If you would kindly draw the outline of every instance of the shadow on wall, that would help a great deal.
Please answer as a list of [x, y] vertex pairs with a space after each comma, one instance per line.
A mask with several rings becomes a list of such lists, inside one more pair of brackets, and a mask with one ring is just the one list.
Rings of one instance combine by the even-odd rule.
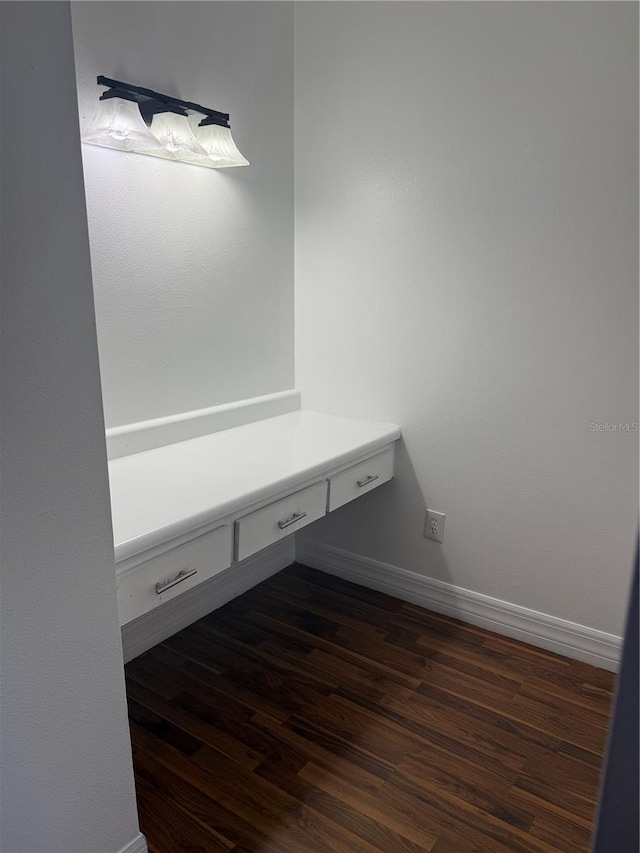
[[[430, 496], [422, 490], [405, 442], [402, 438], [396, 444], [394, 477], [391, 481], [334, 511], [299, 534], [296, 538], [299, 562], [311, 565], [308, 555], [317, 549], [319, 559], [314, 566], [339, 573], [337, 564], [331, 565], [332, 557], [338, 562], [347, 558], [357, 564], [358, 557], [363, 558], [362, 571], [373, 564], [379, 565], [381, 577], [386, 573], [447, 584], [450, 605], [455, 609], [455, 585], [446, 556], [445, 544], [422, 538], [427, 507], [446, 513], [447, 506], [430, 506]], [[367, 577], [366, 585], [393, 595], [399, 595], [396, 585], [386, 586], [383, 578]], [[422, 544], [420, 564], [415, 565], [416, 540]], [[359, 548], [356, 556], [353, 546], [353, 531], [361, 531], [358, 538]], [[416, 531], [410, 542], [401, 531]], [[424, 594], [414, 601], [424, 604]]]

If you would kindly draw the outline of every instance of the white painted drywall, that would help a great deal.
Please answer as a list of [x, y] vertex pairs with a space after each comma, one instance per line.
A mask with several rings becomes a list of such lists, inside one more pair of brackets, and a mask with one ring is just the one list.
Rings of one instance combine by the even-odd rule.
[[81, 127], [91, 122], [103, 89], [95, 84], [99, 73], [229, 112], [235, 141], [251, 163], [250, 167], [217, 171], [84, 145], [83, 152], [106, 425], [110, 427], [290, 389], [294, 378], [293, 305], [293, 11], [291, 3], [233, 2], [74, 2], [72, 8]]
[[115, 853], [139, 838], [117, 613], [106, 460], [77, 111], [69, 3], [61, 2], [0, 3], [2, 131], [2, 259], [0, 391], [1, 436], [0, 453], [1, 662], [0, 685], [0, 849], [5, 853]]
[[[406, 447], [399, 455], [397, 480], [338, 511], [308, 531], [311, 538], [517, 604], [612, 633], [621, 634], [637, 520], [637, 433], [591, 431], [590, 424], [638, 421], [638, 8], [632, 3], [321, 3], [296, 6], [296, 372], [305, 407], [397, 423], [402, 426]], [[447, 513], [444, 545], [421, 538], [425, 506]]]

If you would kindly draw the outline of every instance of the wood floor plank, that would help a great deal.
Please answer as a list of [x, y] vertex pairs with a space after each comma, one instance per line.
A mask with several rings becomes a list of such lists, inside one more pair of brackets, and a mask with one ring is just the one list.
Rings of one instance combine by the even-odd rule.
[[395, 762], [387, 759], [378, 751], [374, 752], [369, 751], [366, 741], [362, 744], [346, 739], [343, 735], [305, 719], [292, 717], [283, 723], [284, 728], [305, 740], [315, 747], [320, 747], [331, 753], [346, 758], [380, 779], [386, 779], [390, 774], [395, 766]]
[[[514, 718], [510, 712], [510, 705], [500, 709], [487, 707], [477, 701], [467, 700], [460, 696], [431, 685], [425, 685], [416, 692], [409, 709], [413, 713], [417, 708], [431, 720], [431, 725], [436, 728], [458, 722], [460, 730], [466, 728], [473, 736], [478, 733], [487, 749], [504, 754], [511, 753], [518, 761], [532, 754], [537, 754], [540, 749], [552, 749], [560, 744], [559, 738], [530, 725], [518, 718]], [[396, 703], [385, 703], [399, 714], [403, 712]]]
[[200, 634], [209, 647], [217, 650], [220, 660], [225, 662], [227, 675], [239, 665], [243, 671], [250, 665], [258, 672], [266, 670], [274, 676], [280, 676], [285, 680], [302, 681], [326, 695], [336, 689], [338, 681], [329, 670], [307, 665], [311, 652], [300, 656], [281, 654], [278, 648], [274, 649], [267, 643], [248, 644], [233, 634], [204, 624], [192, 626], [193, 631]]
[[386, 786], [397, 795], [405, 795], [421, 803], [423, 809], [428, 808], [433, 815], [437, 815], [441, 825], [463, 829], [465, 835], [471, 837], [481, 834], [489, 851], [491, 842], [497, 849], [504, 848], [512, 853], [556, 853], [555, 848], [545, 842], [530, 835], [527, 830], [522, 830], [466, 800], [460, 798], [442, 790], [436, 790], [415, 782], [406, 776], [395, 774]]
[[[555, 662], [547, 653], [542, 656], [537, 653], [527, 657], [520, 644], [512, 649], [509, 643], [516, 643], [517, 641], [502, 637], [496, 638], [495, 634], [474, 650], [474, 655], [478, 663], [497, 672], [526, 681], [529, 677], [537, 677], [547, 683], [558, 685], [568, 690], [580, 691], [584, 682], [583, 674], [574, 669], [570, 664], [579, 663], [558, 657], [560, 663]], [[460, 653], [456, 648], [455, 654]]]
[[[353, 598], [354, 584], [333, 575], [303, 566], [298, 563], [293, 566], [286, 568], [281, 574], [285, 576], [291, 576], [304, 579], [323, 588], [333, 590]], [[398, 599], [381, 592], [363, 587], [358, 587], [358, 595], [354, 597], [360, 602], [370, 604], [379, 609], [387, 610], [393, 613], [399, 612], [405, 603]]]
[[473, 838], [451, 830], [445, 830], [440, 835], [437, 842], [430, 853], [488, 853], [489, 848], [484, 838]]
[[208, 799], [222, 805], [245, 825], [255, 826], [264, 838], [275, 841], [276, 846], [292, 851], [316, 851], [324, 853], [333, 849], [313, 833], [306, 833], [306, 824], [313, 826], [314, 822], [305, 805], [297, 801], [285, 792], [254, 774], [250, 778], [238, 767], [228, 766], [218, 753], [205, 747], [188, 759], [168, 744], [152, 735], [144, 743], [143, 753], [152, 756]]
[[[363, 825], [362, 817], [375, 825], [374, 838], [378, 837], [379, 849], [413, 850], [417, 853], [421, 851], [430, 851], [438, 837], [436, 826], [430, 827], [414, 813], [409, 817], [380, 795], [372, 796], [355, 791], [342, 779], [310, 762], [298, 775], [303, 779], [335, 797], [349, 807], [352, 815], [360, 815], [359, 827]], [[381, 824], [385, 829], [380, 831]]]
[[425, 682], [416, 692], [426, 697], [431, 698], [453, 709], [459, 708], [479, 720], [485, 720], [532, 743], [544, 746], [557, 745], [564, 740], [595, 752], [602, 752], [602, 731], [577, 719], [568, 711], [564, 717], [551, 714], [543, 703], [517, 695], [500, 709], [494, 706], [484, 698], [472, 697], [465, 699], [460, 695]]
[[421, 754], [422, 749], [433, 751], [441, 750], [454, 761], [459, 757], [473, 762], [480, 770], [485, 768], [499, 775], [507, 781], [514, 779], [519, 773], [532, 749], [530, 745], [513, 736], [506, 736], [499, 728], [477, 720], [461, 711], [454, 711], [420, 696], [413, 696], [409, 703], [397, 703], [393, 700], [387, 701], [378, 711], [419, 737], [422, 742], [421, 749], [414, 754]]
[[560, 850], [568, 851], [568, 853], [584, 853], [590, 849], [590, 840], [591, 832], [587, 828], [579, 826], [574, 822], [553, 814], [546, 813], [535, 818], [529, 831], [532, 836], [539, 838], [553, 845]]
[[329, 654], [348, 663], [353, 663], [375, 674], [385, 675], [408, 687], [412, 688], [421, 683], [419, 676], [414, 670], [413, 674], [398, 670], [394, 664], [387, 663], [370, 654], [371, 649], [365, 649], [361, 643], [347, 644], [329, 641], [319, 637], [313, 638], [294, 626], [288, 621], [281, 621], [254, 611], [250, 616], [265, 630], [277, 638], [295, 643], [303, 641], [325, 651]]
[[547, 805], [553, 804], [566, 813], [570, 813], [575, 818], [583, 818], [587, 823], [592, 820], [595, 809], [595, 798], [585, 798], [579, 793], [543, 776], [538, 774], [527, 773], [521, 776], [515, 781], [513, 789], [533, 795], [529, 802], [534, 803], [533, 797]]
[[273, 737], [279, 742], [290, 746], [315, 764], [347, 781], [351, 786], [372, 794], [376, 794], [390, 775], [393, 768], [377, 763], [373, 773], [371, 769], [371, 762], [363, 754], [344, 741], [340, 742], [338, 748], [329, 749], [324, 743], [311, 738], [309, 730], [306, 737], [291, 729], [289, 725], [276, 723], [271, 718], [255, 715], [252, 721], [253, 728], [267, 737]]
[[520, 691], [510, 702], [508, 710], [503, 712], [503, 716], [507, 717], [515, 722], [520, 722], [563, 741], [575, 744], [598, 754], [603, 752], [608, 731], [601, 721], [595, 724], [570, 707], [560, 711], [542, 697], [534, 698]]
[[279, 601], [295, 605], [303, 609], [381, 639], [384, 639], [393, 626], [395, 616], [386, 611], [361, 602], [354, 602], [353, 598], [333, 591], [320, 588], [300, 579], [276, 575], [266, 581], [261, 592], [271, 596]]
[[[255, 772], [262, 778], [304, 803], [307, 809], [307, 821], [304, 828], [308, 833], [312, 825], [314, 834], [333, 850], [342, 852], [375, 853], [381, 849], [380, 844], [384, 841], [388, 841], [385, 828], [373, 823], [367, 823], [358, 819], [342, 801], [334, 798], [306, 783], [288, 768], [266, 762]], [[395, 848], [402, 850], [396, 841]]]
[[[295, 849], [286, 846], [274, 838], [276, 834], [270, 825], [264, 831], [253, 818], [246, 820], [220, 802], [218, 798], [202, 791], [202, 786], [193, 784], [189, 779], [175, 771], [170, 764], [159, 761], [154, 753], [153, 744], [147, 749], [139, 749], [135, 766], [136, 778], [146, 781], [153, 789], [161, 792], [167, 800], [181, 807], [183, 812], [192, 815], [194, 822], [208, 828], [248, 850], [259, 850], [265, 853], [295, 853]], [[139, 802], [139, 813], [141, 829], [144, 834], [154, 837], [159, 831], [155, 825], [158, 820], [156, 816], [145, 811]], [[172, 847], [160, 847], [158, 853], [173, 853]], [[161, 829], [171, 817], [170, 811], [165, 817], [160, 819]]]
[[[316, 638], [317, 643], [327, 642], [336, 650], [336, 654], [348, 655], [350, 653], [399, 675], [404, 674], [409, 678], [420, 679], [427, 668], [428, 654], [417, 647], [413, 652], [337, 623], [329, 626], [329, 620], [318, 621], [301, 618], [300, 613], [293, 608], [283, 607], [278, 608], [269, 603], [263, 603], [255, 607], [257, 623], [277, 633], [293, 636], [302, 634]], [[317, 629], [320, 623], [323, 630]]]
[[172, 850], [176, 853], [227, 853], [236, 847], [235, 843], [218, 834], [215, 830], [209, 829], [194, 819], [193, 815], [185, 811], [174, 801], [157, 792], [151, 785], [139, 778], [136, 781], [136, 792], [139, 808], [147, 817], [147, 841], [151, 850]]
[[294, 565], [128, 663], [125, 667], [141, 828], [148, 838], [150, 853], [556, 853], [588, 853], [615, 678], [605, 672], [310, 569]]
[[[269, 714], [278, 720], [285, 720], [290, 716], [290, 712], [282, 707], [274, 698], [258, 695], [250, 689], [225, 678], [220, 677], [205, 664], [188, 657], [184, 657], [180, 665], [181, 672], [192, 678], [194, 683], [193, 690], [195, 695], [201, 695], [205, 698], [213, 693], [219, 692], [225, 696], [252, 711]], [[180, 655], [167, 645], [163, 644], [152, 650], [163, 660], [168, 653], [173, 661]]]
[[403, 731], [398, 727], [393, 726], [382, 716], [373, 717], [365, 714], [360, 706], [344, 700], [341, 696], [334, 695], [321, 706], [309, 705], [291, 718], [291, 723], [298, 721], [305, 723], [309, 722], [339, 737], [344, 741], [357, 746], [365, 752], [394, 766], [413, 750], [418, 749], [422, 742], [410, 731]]
[[612, 693], [615, 688], [615, 681], [611, 678], [611, 683], [606, 687], [591, 684], [588, 680], [583, 683], [580, 691], [581, 695], [588, 697], [599, 705], [607, 715], [610, 704]]
[[136, 723], [140, 730], [145, 730], [171, 746], [182, 754], [188, 756], [195, 754], [202, 746], [201, 741], [196, 738], [141, 704], [129, 695], [128, 700], [128, 711], [130, 721]]
[[525, 695], [543, 695], [547, 703], [557, 705], [561, 713], [567, 708], [572, 708], [587, 719], [591, 719], [594, 724], [607, 728], [609, 716], [609, 708], [611, 700], [611, 692], [604, 700], [604, 694], [590, 694], [589, 688], [583, 684], [577, 689], [573, 690], [533, 676], [523, 680], [523, 691]]
[[503, 677], [488, 679], [479, 673], [472, 673], [469, 668], [461, 671], [456, 666], [433, 660], [428, 663], [427, 671], [423, 676], [421, 688], [424, 693], [426, 687], [438, 688], [465, 700], [478, 701], [491, 708], [500, 709], [508, 705], [521, 691], [522, 681]]
[[[248, 769], [253, 770], [264, 760], [264, 755], [253, 749], [246, 741], [244, 730], [241, 735], [242, 739], [234, 737], [223, 730], [225, 717], [217, 714], [217, 709], [187, 693], [178, 694], [172, 701], [168, 702], [145, 688], [130, 680], [127, 688], [129, 697], [145, 708], [154, 712], [166, 722], [175, 726], [183, 732], [196, 739], [198, 743], [211, 746]], [[261, 739], [260, 747], [269, 748], [265, 739]]]
[[313, 638], [325, 640], [387, 665], [392, 670], [404, 673], [410, 677], [418, 677], [424, 666], [427, 655], [419, 650], [411, 651], [385, 643], [384, 639], [340, 622], [311, 612], [286, 601], [277, 600], [267, 595], [257, 596], [254, 589], [252, 601], [254, 611], [278, 624], [293, 628]]
[[535, 702], [545, 707], [550, 714], [564, 718], [568, 714], [572, 720], [578, 719], [591, 727], [606, 732], [608, 728], [608, 716], [602, 713], [601, 709], [592, 706], [586, 698], [574, 695], [554, 685], [550, 688], [543, 682], [537, 679], [531, 679], [523, 683], [517, 692], [518, 696]]
[[219, 624], [216, 628], [203, 621], [199, 629], [206, 631], [211, 644], [222, 643], [225, 651], [235, 651], [261, 666], [267, 665], [273, 672], [278, 672], [284, 676], [304, 677], [316, 681], [320, 690], [332, 691], [340, 687], [347, 689], [356, 689], [374, 699], [380, 699], [389, 692], [396, 696], [409, 696], [421, 682], [416, 678], [411, 678], [401, 673], [376, 670], [356, 659], [346, 660], [342, 657], [318, 648], [307, 651], [265, 633], [265, 640], [248, 647], [235, 627], [223, 630]]
[[508, 804], [508, 795], [511, 787], [510, 780], [501, 773], [497, 773], [460, 757], [453, 757], [441, 750], [424, 750], [418, 755], [410, 756], [397, 767], [396, 774], [409, 780], [415, 785], [448, 794], [465, 801], [511, 825], [527, 831], [535, 818], [531, 812]]
[[535, 814], [534, 823], [537, 821], [543, 825], [560, 822], [571, 828], [577, 828], [588, 832], [592, 826], [592, 817], [582, 817], [575, 812], [553, 802], [553, 798], [548, 798], [545, 791], [540, 795], [513, 786], [507, 797], [508, 802]]
[[597, 796], [600, 773], [599, 769], [583, 762], [579, 759], [556, 751], [549, 751], [542, 755], [531, 759], [526, 762], [519, 775], [535, 778], [579, 796], [588, 802], [595, 803]]

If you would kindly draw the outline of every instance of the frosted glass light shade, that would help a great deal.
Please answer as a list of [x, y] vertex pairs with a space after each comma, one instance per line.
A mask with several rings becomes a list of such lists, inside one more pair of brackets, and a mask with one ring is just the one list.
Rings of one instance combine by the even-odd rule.
[[119, 98], [110, 98], [99, 102], [98, 112], [90, 128], [82, 137], [82, 141], [89, 144], [126, 151], [135, 151], [146, 146], [159, 144], [142, 118], [137, 103]]
[[205, 152], [194, 135], [187, 116], [166, 112], [154, 114], [151, 125], [151, 132], [154, 139], [153, 143], [138, 150], [138, 153], [169, 159], [194, 163], [205, 156]]
[[[200, 164], [211, 168], [223, 168], [249, 165], [249, 161], [241, 154], [234, 141], [229, 128], [211, 124], [202, 127], [198, 126], [194, 128], [197, 140], [206, 152], [206, 161]], [[201, 116], [194, 116], [192, 121], [199, 121]]]

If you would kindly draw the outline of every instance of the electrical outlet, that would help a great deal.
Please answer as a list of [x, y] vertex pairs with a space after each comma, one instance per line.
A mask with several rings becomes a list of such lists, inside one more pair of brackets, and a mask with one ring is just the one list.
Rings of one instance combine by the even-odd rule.
[[424, 537], [442, 543], [444, 538], [445, 514], [427, 509], [424, 531]]

